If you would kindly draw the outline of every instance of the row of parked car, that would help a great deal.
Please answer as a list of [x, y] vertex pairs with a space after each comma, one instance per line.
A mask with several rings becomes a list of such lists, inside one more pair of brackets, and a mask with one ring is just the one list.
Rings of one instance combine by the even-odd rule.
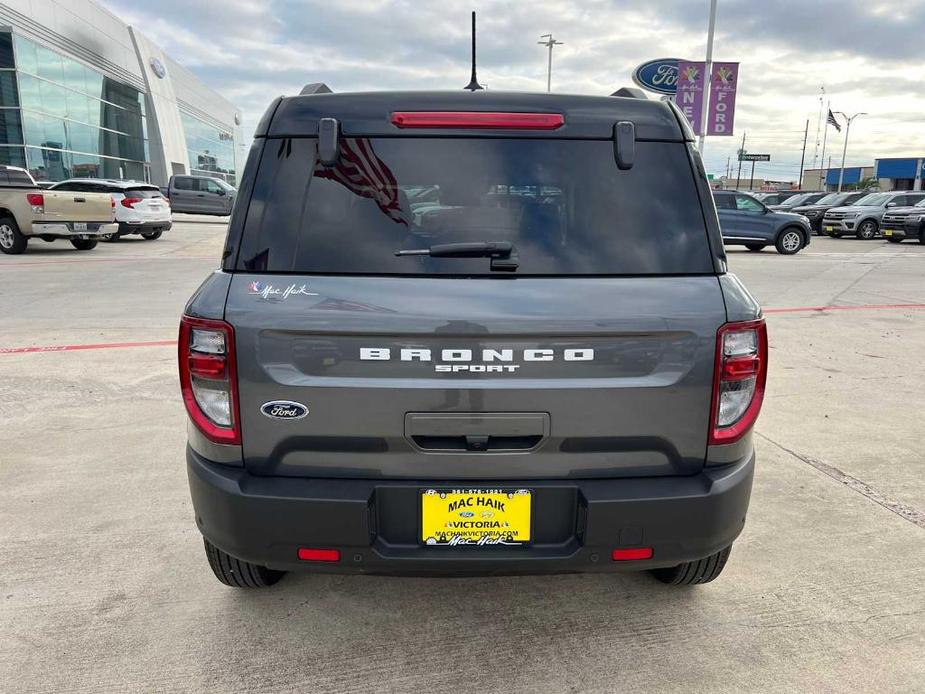
[[221, 215], [229, 215], [236, 195], [235, 189], [222, 180], [203, 176], [176, 175], [171, 177], [167, 186], [162, 188], [149, 183], [131, 180], [80, 178], [53, 183], [37, 183], [28, 171], [18, 167], [0, 166], [0, 252], [7, 254], [23, 254], [32, 238], [48, 242], [66, 238], [77, 250], [92, 250], [100, 240], [114, 241], [123, 236], [136, 234], [147, 240], [155, 240], [172, 227], [172, 212]]
[[881, 235], [893, 244], [908, 239], [916, 239], [925, 245], [925, 191], [861, 192], [835, 193], [796, 191], [753, 194], [731, 190], [713, 192], [726, 245], [743, 245], [754, 252], [773, 245], [781, 254], [795, 254], [809, 244], [813, 233], [835, 237], [851, 235], [867, 240]]

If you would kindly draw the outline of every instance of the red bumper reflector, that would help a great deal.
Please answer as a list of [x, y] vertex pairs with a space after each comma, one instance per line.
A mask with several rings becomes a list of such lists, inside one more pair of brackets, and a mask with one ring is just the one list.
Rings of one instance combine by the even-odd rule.
[[563, 114], [529, 113], [476, 112], [392, 112], [391, 123], [400, 128], [450, 128], [552, 130], [559, 128], [564, 124]]
[[299, 548], [298, 553], [298, 559], [305, 561], [336, 562], [340, 560], [340, 551], [335, 549], [305, 548]]
[[633, 560], [641, 560], [653, 558], [653, 549], [650, 547], [645, 547], [641, 548], [632, 548], [614, 549], [612, 552], [612, 560], [616, 561]]

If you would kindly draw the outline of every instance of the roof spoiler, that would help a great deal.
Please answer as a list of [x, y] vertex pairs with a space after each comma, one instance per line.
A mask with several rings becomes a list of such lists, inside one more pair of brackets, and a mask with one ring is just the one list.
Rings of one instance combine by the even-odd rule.
[[302, 95], [309, 95], [330, 93], [334, 92], [324, 83], [307, 83], [301, 90], [299, 94]]
[[647, 96], [643, 90], [635, 87], [623, 87], [611, 94], [611, 96], [620, 97], [641, 99], [648, 100]]

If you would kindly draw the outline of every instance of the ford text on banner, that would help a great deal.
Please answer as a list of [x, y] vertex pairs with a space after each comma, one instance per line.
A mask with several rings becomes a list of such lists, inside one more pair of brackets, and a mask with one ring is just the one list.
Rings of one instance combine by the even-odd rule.
[[705, 79], [705, 63], [679, 60], [676, 98], [676, 102], [691, 123], [694, 133], [701, 134], [701, 129]]
[[707, 127], [707, 134], [711, 136], [731, 136], [733, 132], [735, 105], [739, 68], [739, 63], [713, 63], [710, 90], [710, 103]]

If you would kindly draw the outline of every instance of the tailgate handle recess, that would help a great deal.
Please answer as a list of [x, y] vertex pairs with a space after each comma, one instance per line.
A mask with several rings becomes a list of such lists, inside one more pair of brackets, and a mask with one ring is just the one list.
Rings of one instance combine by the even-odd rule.
[[426, 452], [447, 453], [465, 452], [474, 453], [528, 451], [536, 448], [549, 436], [550, 422], [548, 413], [407, 413], [405, 419], [405, 435], [415, 448]]
[[73, 200], [76, 203], [82, 203], [86, 202], [86, 198], [82, 197], [74, 197]]

